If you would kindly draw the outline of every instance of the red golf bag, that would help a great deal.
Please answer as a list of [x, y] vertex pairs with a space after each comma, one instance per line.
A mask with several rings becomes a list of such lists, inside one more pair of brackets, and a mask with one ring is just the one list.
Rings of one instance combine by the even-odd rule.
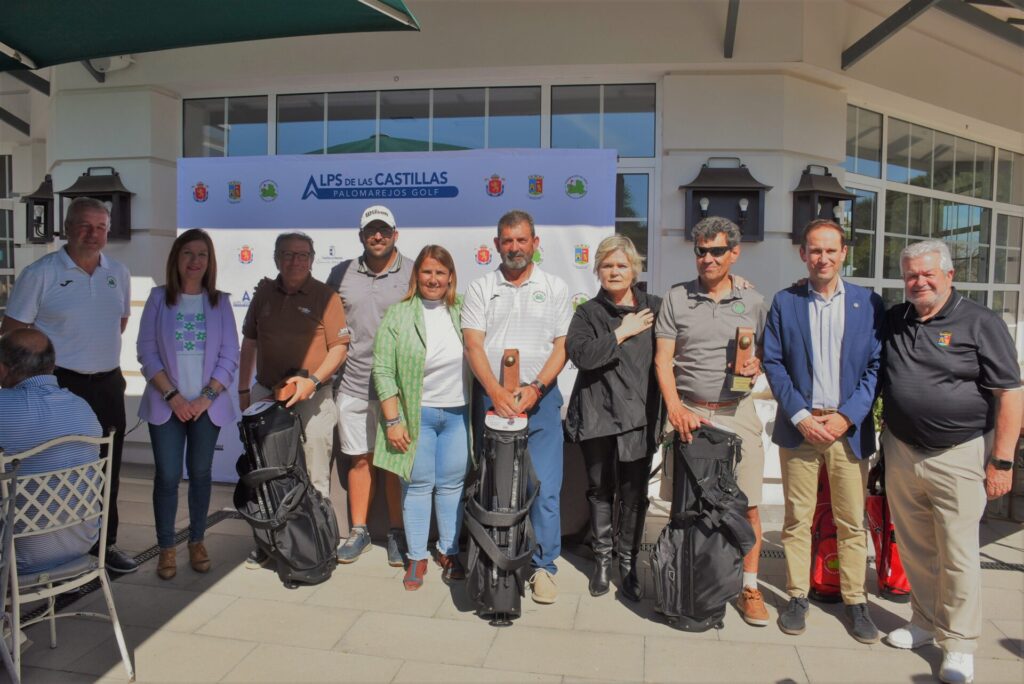
[[868, 491], [866, 502], [866, 513], [875, 552], [875, 564], [877, 572], [879, 596], [894, 602], [903, 603], [910, 601], [910, 585], [901, 561], [897, 546], [896, 536], [885, 492], [884, 454], [869, 474]]
[[817, 503], [812, 521], [811, 570], [809, 598], [822, 603], [837, 603], [841, 601], [840, 584], [840, 572], [838, 550], [837, 531], [832, 510], [830, 488], [826, 468], [822, 464], [819, 477]]

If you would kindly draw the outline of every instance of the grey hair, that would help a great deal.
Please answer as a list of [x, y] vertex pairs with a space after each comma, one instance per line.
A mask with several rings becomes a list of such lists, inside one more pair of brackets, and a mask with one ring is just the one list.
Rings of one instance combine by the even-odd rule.
[[940, 258], [940, 268], [945, 272], [954, 270], [951, 254], [948, 247], [944, 241], [936, 239], [927, 239], [910, 244], [901, 251], [900, 256], [900, 264], [901, 274], [904, 274], [904, 265], [905, 261], [922, 257], [927, 254], [938, 254]]
[[497, 236], [500, 240], [502, 229], [509, 228], [524, 223], [529, 224], [531, 237], [536, 237], [534, 218], [528, 212], [521, 210], [511, 210], [502, 216], [497, 223]]
[[89, 197], [77, 197], [70, 202], [67, 209], [64, 226], [66, 230], [75, 224], [81, 213], [88, 211], [103, 211], [110, 218], [110, 210], [105, 203], [95, 198]]
[[313, 239], [308, 235], [302, 232], [295, 231], [295, 232], [282, 233], [276, 237], [274, 250], [275, 256], [280, 252], [281, 246], [284, 242], [291, 240], [303, 240], [308, 243], [311, 254], [315, 254]]
[[22, 333], [16, 330], [0, 337], [0, 363], [7, 367], [8, 375], [4, 383], [11, 387], [12, 379], [15, 384], [33, 376], [52, 374], [55, 367], [55, 350], [51, 340], [40, 332], [35, 331], [46, 339], [46, 345], [40, 350], [33, 349], [33, 345], [24, 338], [29, 337], [30, 333]]
[[633, 272], [633, 280], [636, 282], [643, 270], [643, 259], [638, 253], [634, 244], [631, 239], [623, 235], [613, 235], [603, 239], [599, 244], [594, 259], [594, 273], [598, 273], [601, 265], [606, 258], [615, 251], [622, 251], [625, 255]]
[[738, 225], [732, 221], [723, 217], [711, 216], [703, 219], [696, 224], [692, 231], [692, 236], [695, 243], [714, 240], [715, 236], [721, 233], [725, 234], [729, 248], [735, 247], [740, 243], [742, 235], [741, 231]]

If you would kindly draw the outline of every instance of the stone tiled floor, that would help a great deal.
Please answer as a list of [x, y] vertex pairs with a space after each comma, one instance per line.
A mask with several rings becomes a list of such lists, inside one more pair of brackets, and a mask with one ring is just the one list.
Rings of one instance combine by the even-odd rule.
[[[785, 636], [774, 626], [750, 628], [730, 609], [724, 630], [685, 634], [659, 621], [648, 601], [628, 606], [611, 594], [595, 599], [586, 594], [588, 560], [569, 555], [559, 560], [560, 597], [553, 606], [539, 606], [525, 598], [523, 616], [511, 628], [494, 628], [475, 616], [462, 586], [445, 586], [435, 565], [429, 569], [424, 587], [415, 594], [402, 590], [400, 570], [387, 566], [383, 549], [377, 546], [353, 565], [341, 566], [327, 584], [286, 590], [271, 570], [248, 570], [241, 566], [252, 542], [247, 525], [230, 519], [212, 527], [206, 540], [215, 566], [207, 576], [191, 572], [182, 546], [177, 577], [165, 582], [155, 576], [155, 560], [112, 583], [115, 599], [140, 681], [193, 682], [596, 682], [601, 681], [772, 682], [932, 682], [942, 654], [934, 647], [904, 653], [882, 645], [866, 646], [851, 639], [840, 619], [841, 607], [813, 606], [804, 636]], [[58, 622], [59, 647], [51, 651], [43, 624], [27, 630], [34, 643], [24, 654], [25, 682], [125, 681], [125, 676], [109, 624], [91, 619], [71, 618]], [[983, 577], [985, 624], [976, 664], [978, 682], [1024, 682], [1024, 572], [984, 570]], [[139, 476], [123, 480], [121, 547], [136, 553], [154, 544], [149, 483]], [[1017, 523], [985, 523], [986, 557], [1017, 563], [1024, 562], [1024, 528]], [[773, 618], [783, 602], [784, 570], [781, 560], [765, 559], [760, 572]], [[873, 616], [883, 631], [897, 627], [909, 616], [909, 607], [872, 599]], [[230, 488], [217, 486], [211, 508], [230, 507]], [[82, 606], [103, 609], [98, 592], [79, 601]], [[768, 541], [778, 540], [778, 522], [765, 526]], [[188, 521], [182, 495], [179, 522]]]

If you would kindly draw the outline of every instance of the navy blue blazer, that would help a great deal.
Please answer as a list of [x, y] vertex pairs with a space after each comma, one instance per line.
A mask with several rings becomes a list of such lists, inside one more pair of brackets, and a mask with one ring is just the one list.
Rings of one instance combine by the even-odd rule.
[[[792, 286], [776, 294], [769, 312], [763, 337], [764, 347], [764, 370], [778, 405], [772, 436], [773, 442], [782, 447], [795, 448], [804, 442], [803, 437], [790, 419], [802, 409], [811, 410], [813, 383], [813, 352], [810, 329], [808, 288], [806, 284]], [[870, 290], [844, 281], [845, 319], [840, 362], [840, 404], [837, 409], [853, 423], [847, 434], [852, 451], [859, 458], [866, 458], [876, 451], [875, 433], [871, 409], [878, 392], [878, 379], [882, 346], [881, 332], [884, 310], [882, 299]]]

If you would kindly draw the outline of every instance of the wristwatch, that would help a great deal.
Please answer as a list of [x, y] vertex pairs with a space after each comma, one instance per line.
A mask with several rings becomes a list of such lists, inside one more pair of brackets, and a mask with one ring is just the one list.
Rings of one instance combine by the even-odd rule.
[[544, 395], [548, 387], [538, 379], [536, 379], [529, 384], [535, 388], [538, 392], [540, 396]]
[[315, 391], [319, 391], [323, 385], [319, 378], [315, 374], [310, 374], [309, 379], [313, 381], [315, 387]]
[[1002, 459], [991, 455], [989, 462], [996, 470], [1005, 471], [1012, 470], [1014, 462], [1012, 460]]
[[202, 388], [201, 392], [201, 396], [206, 398], [212, 402], [216, 399], [219, 393], [210, 386], [208, 385]]

